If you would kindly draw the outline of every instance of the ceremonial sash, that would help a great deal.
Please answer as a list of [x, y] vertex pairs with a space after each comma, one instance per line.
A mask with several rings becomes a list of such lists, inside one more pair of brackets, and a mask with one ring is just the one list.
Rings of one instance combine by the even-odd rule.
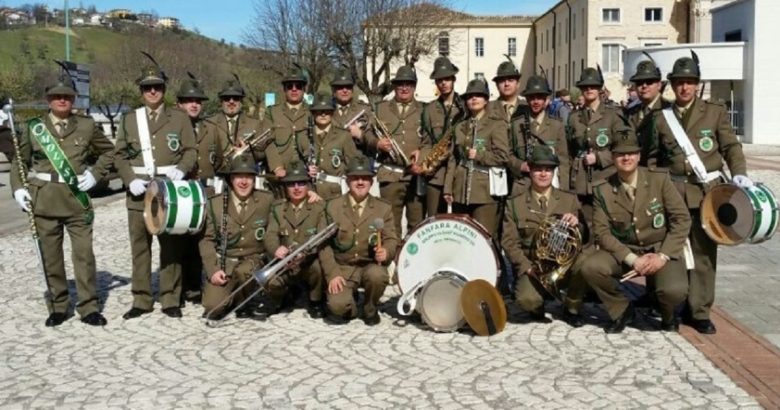
[[687, 159], [700, 183], [706, 183], [720, 176], [719, 172], [712, 175], [708, 174], [707, 170], [683, 128], [674, 114], [671, 107], [669, 107], [662, 110], [662, 114], [670, 127], [672, 133]]
[[33, 137], [43, 149], [46, 156], [56, 171], [68, 187], [71, 192], [84, 209], [89, 209], [90, 205], [89, 197], [85, 192], [78, 190], [78, 182], [77, 175], [71, 164], [54, 137], [47, 128], [43, 120], [39, 118], [35, 118], [29, 122], [29, 128]]

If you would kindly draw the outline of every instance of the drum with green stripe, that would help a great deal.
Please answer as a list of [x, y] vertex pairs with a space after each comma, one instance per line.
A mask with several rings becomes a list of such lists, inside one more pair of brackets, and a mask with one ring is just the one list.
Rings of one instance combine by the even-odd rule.
[[759, 243], [770, 239], [774, 234], [780, 222], [780, 210], [776, 198], [770, 189], [762, 184], [758, 183], [753, 186], [745, 188], [730, 184], [722, 184], [715, 187], [705, 196], [700, 210], [702, 222], [705, 232], [716, 242], [723, 245], [736, 245], [742, 243]]
[[165, 178], [159, 178], [150, 182], [146, 192], [144, 217], [147, 228], [149, 232], [156, 235], [163, 234], [193, 234], [200, 231], [204, 220], [206, 199], [204, 190], [199, 181], [175, 181]]

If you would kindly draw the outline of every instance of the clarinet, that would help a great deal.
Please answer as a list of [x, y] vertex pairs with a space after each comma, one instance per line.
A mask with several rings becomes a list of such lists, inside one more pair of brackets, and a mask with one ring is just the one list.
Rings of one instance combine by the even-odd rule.
[[[465, 199], [465, 204], [470, 206], [470, 197], [472, 188], [472, 184], [474, 169], [474, 159], [468, 159], [467, 164], [466, 190]], [[477, 125], [475, 117], [471, 119], [472, 135], [471, 146], [468, 150], [475, 148], [476, 132]], [[468, 158], [468, 151], [467, 156]]]
[[[317, 165], [316, 156], [316, 152], [314, 144], [314, 118], [310, 115], [307, 121], [307, 136], [309, 144], [309, 151], [307, 161], [307, 172], [309, 167]], [[315, 175], [314, 177], [311, 177], [312, 183], [316, 184], [317, 179]]]
[[[229, 189], [227, 186], [223, 191], [222, 195], [223, 197], [223, 205], [219, 236], [220, 234], [220, 268], [224, 273], [226, 266], [226, 256], [228, 240], [228, 232], [227, 226], [229, 194]], [[226, 273], [226, 276], [231, 276]]]
[[525, 157], [526, 161], [530, 161], [533, 153], [533, 137], [531, 133], [531, 126], [530, 109], [526, 108], [521, 110], [524, 121], [524, 123], [521, 128], [525, 144]]

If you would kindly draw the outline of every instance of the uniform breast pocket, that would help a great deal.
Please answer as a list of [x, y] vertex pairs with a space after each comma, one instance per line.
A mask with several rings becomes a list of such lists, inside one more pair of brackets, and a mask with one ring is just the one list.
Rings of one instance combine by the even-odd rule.
[[267, 225], [267, 221], [263, 219], [259, 219], [255, 221], [254, 226], [254, 236], [256, 241], [262, 241], [266, 233]]

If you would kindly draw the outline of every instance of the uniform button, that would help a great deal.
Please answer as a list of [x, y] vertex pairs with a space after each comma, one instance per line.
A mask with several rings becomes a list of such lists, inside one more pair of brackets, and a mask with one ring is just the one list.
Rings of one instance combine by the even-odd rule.
[[240, 228], [243, 229], [244, 227], [244, 225], [240, 225]]
[[157, 148], [153, 146], [152, 149], [154, 150]]
[[300, 231], [297, 229], [295, 229], [294, 232], [296, 234]]
[[292, 129], [293, 131], [296, 130], [296, 126], [292, 126]]
[[359, 229], [356, 229], [355, 232], [357, 234], [359, 234]]
[[586, 127], [586, 131], [590, 131], [590, 130], [589, 126], [587, 129]]
[[636, 223], [637, 219], [635, 216], [633, 219]]
[[240, 240], [243, 241], [244, 239], [243, 235], [241, 238], [240, 236]]
[[641, 246], [643, 246], [644, 245], [642, 241], [640, 241], [639, 244]]

